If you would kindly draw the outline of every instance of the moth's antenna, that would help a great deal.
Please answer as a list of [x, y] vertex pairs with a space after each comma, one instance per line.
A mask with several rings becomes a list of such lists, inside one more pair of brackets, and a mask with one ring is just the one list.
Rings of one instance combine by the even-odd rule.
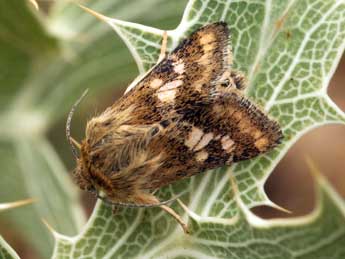
[[79, 148], [80, 150], [81, 145], [75, 140], [71, 137], [70, 131], [71, 121], [76, 108], [84, 97], [85, 97], [88, 92], [88, 89], [86, 89], [80, 98], [75, 102], [70, 111], [66, 122], [66, 135], [67, 139], [70, 144], [72, 151], [73, 154], [76, 159], [80, 159], [78, 157], [78, 153], [75, 147], [75, 146]]
[[176, 196], [171, 199], [159, 203], [151, 204], [139, 204], [131, 203], [113, 202], [111, 201], [105, 197], [100, 196], [99, 193], [96, 193], [97, 198], [101, 199], [104, 202], [110, 205], [112, 205], [122, 207], [141, 208], [158, 207], [172, 202], [176, 200], [184, 194], [184, 192]]

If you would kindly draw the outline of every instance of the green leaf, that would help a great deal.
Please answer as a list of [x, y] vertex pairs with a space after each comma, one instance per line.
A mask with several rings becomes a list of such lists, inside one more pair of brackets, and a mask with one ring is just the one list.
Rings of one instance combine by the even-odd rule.
[[[163, 200], [170, 196], [185, 191], [189, 192], [183, 198], [190, 216], [191, 236], [185, 235], [172, 219], [157, 208], [149, 209], [123, 209], [115, 215], [101, 202], [97, 203], [92, 216], [84, 230], [78, 236], [71, 238], [55, 233], [56, 246], [53, 258], [267, 258], [315, 258], [315, 254], [321, 258], [342, 258], [344, 251], [341, 247], [345, 237], [344, 226], [344, 204], [323, 179], [318, 179], [320, 192], [318, 206], [313, 213], [305, 217], [288, 220], [263, 220], [255, 217], [248, 209], [257, 205], [267, 205], [279, 207], [269, 200], [263, 189], [265, 181], [275, 166], [297, 139], [310, 129], [330, 123], [345, 123], [345, 115], [330, 99], [327, 94], [327, 87], [345, 47], [345, 2], [332, 0], [270, 1], [249, 1], [189, 0], [180, 24], [175, 30], [168, 31], [170, 49], [174, 48], [181, 39], [196, 28], [211, 22], [225, 20], [231, 28], [235, 67], [246, 73], [249, 82], [248, 95], [274, 118], [278, 120], [283, 129], [285, 137], [283, 144], [268, 154], [236, 165], [228, 169], [224, 168], [205, 173], [173, 185], [160, 191], [158, 195]], [[163, 31], [158, 29], [110, 18], [102, 18], [115, 30], [124, 41], [136, 61], [141, 74], [156, 62], [158, 55]], [[229, 181], [230, 175], [234, 175], [239, 190], [234, 196]], [[182, 213], [181, 208], [175, 204], [173, 208]], [[335, 246], [338, 250], [334, 254]]]
[[43, 218], [47, 221], [56, 229], [66, 234], [72, 235], [78, 232], [85, 221], [85, 217], [77, 200], [76, 189], [72, 187], [69, 179], [66, 179], [67, 175], [64, 167], [48, 142], [41, 139], [24, 139], [18, 140], [12, 144], [1, 143], [0, 148], [0, 162], [3, 174], [0, 184], [1, 196], [1, 201], [12, 200], [18, 200], [28, 196], [36, 199], [37, 201], [32, 207], [19, 210], [12, 210], [1, 215], [0, 217], [11, 223], [11, 228], [17, 228], [24, 238], [30, 241], [41, 254], [47, 257], [51, 252], [53, 244], [51, 236], [47, 229], [42, 223], [41, 218]]
[[[0, 236], [0, 258], [5, 259], [19, 259], [19, 257], [17, 254], [7, 242]], [[0, 212], [17, 207], [32, 203], [33, 201], [30, 199], [26, 200], [25, 200], [9, 203], [4, 203], [0, 204]]]
[[[15, 147], [21, 169], [24, 174], [23, 178], [26, 183], [27, 189], [30, 196], [38, 200], [37, 205], [41, 217], [48, 221], [55, 229], [64, 233], [71, 235], [78, 232], [85, 221], [83, 212], [82, 212], [78, 202], [77, 195], [67, 175], [64, 167], [51, 146], [46, 140], [39, 138], [28, 141], [21, 139], [16, 142]], [[43, 171], [46, 175], [41, 175]], [[44, 181], [41, 181], [42, 177], [44, 177]]]
[[16, 253], [8, 244], [0, 235], [0, 258], [7, 259], [19, 259], [19, 257]]
[[[95, 89], [99, 91], [106, 87], [113, 89], [134, 77], [136, 73], [134, 63], [128, 56], [128, 51], [120, 40], [116, 39], [110, 28], [104, 26], [95, 18], [86, 14], [80, 7], [68, 1], [61, 1], [53, 6], [47, 23], [49, 30], [61, 40], [62, 52], [60, 56], [50, 61], [48, 66], [30, 78], [29, 84], [35, 86], [35, 93], [22, 97], [29, 106], [43, 113], [48, 122], [53, 122], [66, 114], [71, 106], [86, 88]], [[113, 16], [154, 22], [167, 26], [176, 19], [177, 14], [170, 10], [154, 15], [149, 14], [154, 6], [164, 3], [165, 9], [169, 10], [169, 4], [161, 0], [125, 1], [115, 0], [102, 2], [96, 1], [90, 1], [90, 6], [96, 9], [103, 10], [108, 14]], [[175, 9], [183, 8], [183, 2], [179, 0], [176, 4], [170, 3]]]
[[309, 259], [320, 258], [343, 258], [345, 254], [345, 248], [343, 244], [345, 240], [345, 205], [342, 199], [319, 174], [316, 178], [316, 185], [318, 201], [317, 206], [312, 213], [306, 216], [288, 219], [280, 219], [264, 220], [254, 215], [238, 196], [235, 201], [240, 210], [238, 214], [232, 218], [204, 217], [190, 211], [192, 235], [184, 235], [182, 231], [171, 226], [170, 221], [157, 209], [150, 210], [140, 209], [127, 210], [114, 220], [109, 209], [99, 202], [85, 230], [79, 235], [73, 238], [55, 234], [57, 243], [53, 258], [172, 258], [290, 258]]
[[[31, 245], [41, 254], [45, 256], [49, 255], [53, 242], [47, 230], [43, 225], [40, 219], [41, 218], [35, 204], [21, 209], [7, 211], [0, 214], [0, 218], [2, 222], [8, 222], [8, 224], [11, 229], [16, 229], [21, 234], [22, 238], [28, 240]], [[1, 202], [5, 202], [11, 200], [19, 200], [30, 196], [26, 189], [26, 185], [16, 158], [16, 154], [13, 148], [13, 145], [9, 144], [1, 143], [0, 148], [0, 161], [2, 176], [0, 183], [1, 197]]]
[[71, 186], [70, 180], [66, 179], [66, 171], [50, 145], [43, 136], [48, 124], [42, 113], [28, 107], [26, 100], [23, 96], [31, 96], [33, 86], [28, 82], [32, 75], [41, 73], [40, 69], [46, 65], [59, 54], [59, 41], [49, 33], [43, 23], [43, 17], [33, 9], [32, 5], [28, 1], [20, 0], [1, 1], [0, 6], [0, 109], [0, 121], [1, 125], [0, 134], [0, 166], [2, 177], [0, 182], [1, 200], [15, 200], [30, 196], [38, 199], [37, 203], [33, 206], [24, 210], [2, 213], [1, 218], [7, 222], [32, 244], [38, 253], [47, 258], [51, 252], [53, 244], [51, 236], [41, 221], [42, 216], [61, 232], [72, 235], [78, 232], [85, 219], [77, 198], [76, 188]]
[[[30, 70], [34, 70], [36, 61], [57, 52], [57, 41], [45, 31], [45, 29], [39, 21], [37, 16], [32, 13], [31, 5], [23, 0], [14, 0], [12, 1], [0, 1], [0, 51], [1, 55], [0, 64], [0, 93], [0, 105], [4, 106], [10, 103], [16, 92], [24, 87], [24, 80], [28, 75]], [[20, 18], [20, 22], [16, 19], [14, 17]]]

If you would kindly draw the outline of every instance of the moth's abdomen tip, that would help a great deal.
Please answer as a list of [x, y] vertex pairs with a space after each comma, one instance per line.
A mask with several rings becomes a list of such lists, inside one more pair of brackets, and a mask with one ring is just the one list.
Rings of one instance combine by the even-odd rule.
[[276, 145], [278, 145], [282, 143], [285, 137], [281, 128], [279, 124], [277, 123], [276, 122], [277, 127], [276, 132]]
[[217, 26], [224, 27], [222, 28], [228, 29], [228, 24], [224, 21], [221, 21], [213, 23]]
[[262, 150], [258, 149], [263, 153], [267, 152], [273, 149], [282, 143], [284, 138], [283, 132], [280, 126], [277, 122], [273, 120], [269, 120], [268, 122], [270, 125], [266, 131], [266, 134], [268, 141], [267, 145]]
[[284, 136], [281, 130], [279, 129], [276, 131], [272, 132], [270, 139], [270, 144], [267, 149], [268, 150], [272, 149], [276, 147], [282, 143], [284, 138]]
[[227, 23], [223, 21], [219, 21], [207, 25], [199, 29], [205, 31], [211, 30], [212, 31], [217, 31], [224, 32], [227, 38], [229, 33], [229, 28]]

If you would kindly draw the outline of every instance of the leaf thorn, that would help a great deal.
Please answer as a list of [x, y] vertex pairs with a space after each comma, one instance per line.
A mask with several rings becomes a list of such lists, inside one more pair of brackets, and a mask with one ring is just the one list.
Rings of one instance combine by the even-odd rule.
[[305, 156], [305, 159], [310, 172], [313, 178], [318, 179], [323, 178], [322, 174], [321, 173], [318, 169], [315, 163], [311, 157], [309, 156]]
[[288, 209], [285, 208], [275, 203], [270, 200], [269, 201], [266, 205], [278, 210], [288, 214], [292, 214], [293, 212]]
[[36, 200], [32, 198], [28, 198], [28, 199], [21, 200], [13, 202], [5, 203], [0, 204], [0, 210], [4, 210], [14, 208], [23, 206], [36, 202]]
[[41, 218], [41, 220], [43, 223], [47, 228], [53, 235], [53, 236], [57, 236], [58, 234], [58, 233], [44, 218]]
[[39, 10], [39, 6], [37, 2], [35, 1], [37, 0], [29, 0], [30, 3], [34, 6], [36, 10]]
[[80, 4], [77, 4], [80, 8], [89, 13], [100, 20], [104, 22], [108, 22], [109, 18], [109, 17], [103, 15], [91, 9]]

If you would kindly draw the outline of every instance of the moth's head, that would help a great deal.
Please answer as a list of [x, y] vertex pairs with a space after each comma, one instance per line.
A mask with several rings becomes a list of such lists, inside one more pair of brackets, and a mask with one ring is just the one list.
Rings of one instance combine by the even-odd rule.
[[89, 178], [84, 176], [86, 175], [82, 172], [85, 172], [85, 168], [83, 164], [79, 161], [77, 163], [77, 167], [74, 169], [73, 174], [73, 179], [76, 184], [80, 187], [80, 189], [91, 192], [97, 191], [96, 190]]
[[74, 171], [73, 172], [73, 178], [76, 184], [83, 190], [85, 190], [91, 192], [96, 192], [96, 189], [90, 177], [89, 176], [88, 169], [83, 159], [78, 159], [77, 161], [77, 165]]
[[66, 126], [66, 136], [69, 143], [70, 144], [73, 155], [75, 157], [77, 164], [76, 168], [73, 172], [73, 177], [75, 181], [79, 186], [81, 189], [89, 191], [95, 191], [95, 188], [93, 184], [89, 175], [87, 164], [87, 160], [85, 154], [85, 146], [84, 144], [80, 144], [75, 140], [71, 137], [70, 128], [73, 115], [77, 106], [85, 95], [87, 94], [87, 89], [83, 94], [76, 102], [72, 107], [67, 119]]

